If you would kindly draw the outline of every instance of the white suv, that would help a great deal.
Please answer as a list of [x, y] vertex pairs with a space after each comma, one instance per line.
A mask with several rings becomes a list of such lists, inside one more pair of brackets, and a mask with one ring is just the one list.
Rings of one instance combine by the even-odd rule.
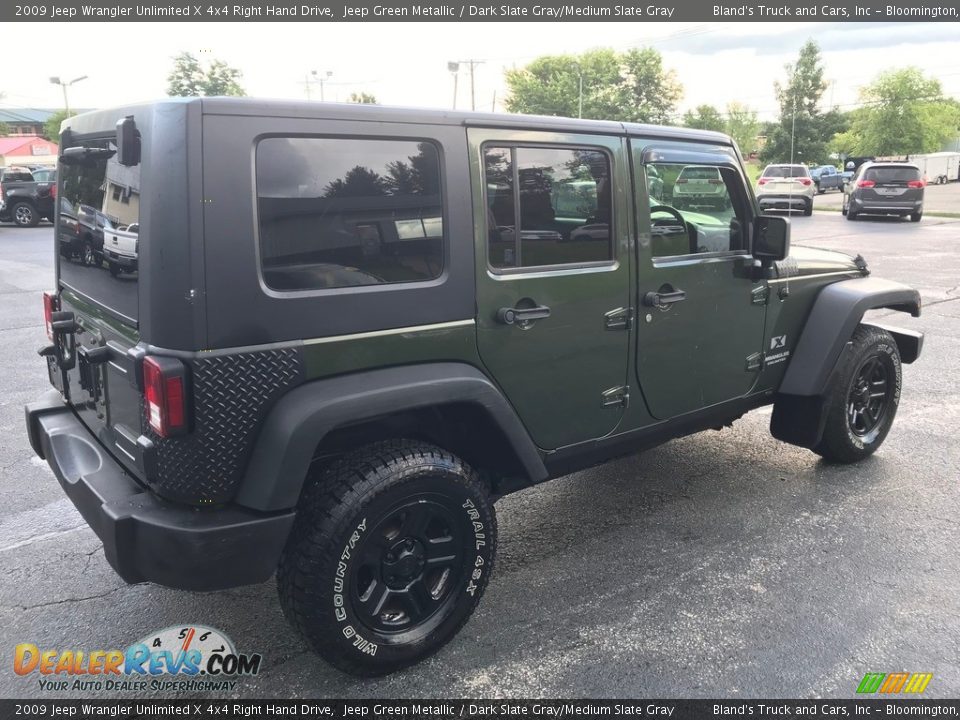
[[758, 181], [755, 190], [761, 209], [781, 209], [791, 211], [797, 208], [801, 209], [806, 216], [812, 215], [813, 202], [817, 189], [807, 167], [799, 164], [778, 164], [766, 166]]

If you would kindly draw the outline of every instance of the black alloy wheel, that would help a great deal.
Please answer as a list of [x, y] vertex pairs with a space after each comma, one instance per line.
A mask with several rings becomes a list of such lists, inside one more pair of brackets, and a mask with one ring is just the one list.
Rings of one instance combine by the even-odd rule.
[[878, 356], [871, 356], [865, 361], [857, 372], [848, 395], [847, 408], [847, 416], [851, 432], [867, 443], [872, 442], [881, 426], [890, 403], [893, 391], [886, 366]]
[[411, 630], [429, 632], [430, 622], [452, 598], [452, 590], [458, 581], [463, 560], [463, 547], [461, 527], [457, 522], [449, 498], [437, 495], [412, 498], [393, 510], [366, 535], [358, 550], [359, 563], [355, 566], [351, 581], [351, 598], [354, 610], [365, 626], [379, 633], [400, 633]]

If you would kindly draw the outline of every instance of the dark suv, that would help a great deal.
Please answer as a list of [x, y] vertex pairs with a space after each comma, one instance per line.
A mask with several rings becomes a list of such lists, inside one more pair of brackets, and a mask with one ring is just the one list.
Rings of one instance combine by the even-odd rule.
[[[760, 214], [732, 140], [718, 133], [610, 122], [235, 99], [167, 100], [73, 117], [62, 134], [59, 192], [67, 208], [90, 207], [124, 227], [137, 223], [138, 272], [129, 275], [59, 257], [55, 290], [44, 296], [48, 345], [42, 349], [53, 390], [25, 410], [31, 443], [102, 541], [107, 559], [125, 580], [205, 591], [268, 580], [275, 572], [283, 611], [322, 656], [346, 672], [368, 675], [391, 672], [433, 653], [463, 627], [491, 578], [498, 535], [493, 501], [507, 493], [690, 433], [731, 423], [753, 408], [773, 404], [772, 434], [836, 462], [856, 462], [877, 450], [890, 429], [900, 398], [901, 366], [920, 355], [922, 335], [862, 321], [871, 307], [920, 314], [920, 295], [904, 285], [871, 277], [863, 258], [804, 248], [789, 249], [789, 220]], [[669, 199], [687, 167], [709, 172], [716, 201], [685, 210], [649, 196], [648, 177], [658, 176]]]

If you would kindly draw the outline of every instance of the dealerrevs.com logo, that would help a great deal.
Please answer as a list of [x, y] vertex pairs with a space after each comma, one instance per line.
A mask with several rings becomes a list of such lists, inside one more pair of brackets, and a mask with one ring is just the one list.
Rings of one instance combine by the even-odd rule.
[[36, 676], [40, 689], [46, 691], [229, 691], [236, 687], [238, 677], [255, 675], [260, 671], [261, 654], [238, 654], [232, 641], [221, 631], [201, 625], [170, 626], [147, 636], [123, 650], [46, 649], [31, 643], [19, 643], [14, 650], [14, 672], [21, 676]]

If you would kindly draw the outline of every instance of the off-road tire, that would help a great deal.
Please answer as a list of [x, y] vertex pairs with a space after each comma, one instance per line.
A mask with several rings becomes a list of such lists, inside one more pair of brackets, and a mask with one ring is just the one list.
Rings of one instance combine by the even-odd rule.
[[40, 221], [40, 216], [32, 204], [28, 202], [21, 201], [13, 204], [10, 210], [10, 216], [16, 226], [23, 227], [34, 227], [38, 225]]
[[[844, 358], [827, 396], [828, 414], [822, 440], [813, 450], [829, 462], [852, 463], [866, 458], [880, 447], [892, 426], [899, 403], [902, 381], [901, 361], [896, 343], [891, 335], [883, 329], [861, 324], [851, 338], [852, 346]], [[862, 375], [872, 362], [878, 363], [885, 379], [883, 405], [868, 432], [858, 432], [850, 416], [860, 399], [856, 391]], [[868, 382], [867, 391], [880, 391], [880, 387]]]
[[[320, 656], [344, 672], [360, 676], [380, 676], [403, 668], [434, 654], [462, 628], [478, 604], [493, 570], [497, 535], [496, 520], [488, 489], [477, 473], [458, 457], [429, 443], [407, 440], [394, 440], [370, 445], [339, 458], [309, 480], [300, 500], [293, 529], [281, 557], [276, 578], [282, 611]], [[433, 544], [452, 557], [446, 568], [440, 568], [440, 578], [448, 569], [447, 584], [433, 585], [429, 559], [421, 572], [422, 581], [414, 580], [403, 590], [408, 575], [391, 575], [399, 565], [387, 565], [398, 547], [406, 548], [408, 519], [432, 511], [439, 514], [427, 521], [420, 547], [436, 554]], [[417, 596], [412, 590], [417, 585], [432, 593], [425, 601], [432, 609], [415, 623]], [[373, 599], [386, 588], [386, 600], [380, 601], [381, 612], [363, 612], [364, 595]], [[400, 616], [400, 625], [389, 631], [383, 627]], [[409, 608], [408, 624], [403, 626], [403, 617]], [[431, 528], [441, 539], [431, 539]]]

